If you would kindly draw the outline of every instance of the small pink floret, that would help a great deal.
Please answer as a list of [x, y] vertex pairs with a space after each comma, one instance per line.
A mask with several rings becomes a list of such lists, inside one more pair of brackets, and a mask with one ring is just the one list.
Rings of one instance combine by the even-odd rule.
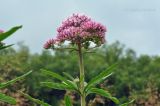
[[0, 29], [0, 33], [3, 33], [4, 31]]

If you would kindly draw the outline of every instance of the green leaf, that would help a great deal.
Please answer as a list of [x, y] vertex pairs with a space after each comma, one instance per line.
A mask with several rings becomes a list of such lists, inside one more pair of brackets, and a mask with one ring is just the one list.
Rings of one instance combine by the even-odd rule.
[[87, 95], [91, 93], [94, 93], [102, 95], [100, 96], [109, 97], [110, 99], [111, 95], [109, 92], [102, 89], [96, 88], [91, 88], [87, 93]]
[[13, 98], [9, 96], [7, 96], [4, 94], [0, 93], [0, 101], [1, 101], [14, 105], [16, 104], [16, 99]]
[[89, 82], [85, 88], [86, 93], [87, 91], [87, 90], [91, 88], [93, 86], [94, 86], [104, 80], [108, 77], [112, 75], [113, 73], [112, 74], [113, 69], [118, 65], [116, 64], [115, 64], [111, 66], [106, 70], [102, 72], [98, 75], [92, 79], [91, 78], [91, 82], [90, 80]]
[[131, 101], [120, 105], [121, 106], [127, 106], [135, 101], [134, 99], [132, 100]]
[[0, 33], [0, 41], [4, 40], [5, 39], [14, 33], [19, 29], [23, 27], [21, 26], [17, 26], [12, 28], [8, 31], [3, 33]]
[[109, 99], [113, 101], [114, 103], [119, 104], [121, 102], [115, 97], [110, 97]]
[[102, 89], [96, 88], [92, 88], [88, 90], [87, 95], [93, 93], [103, 96], [111, 100], [117, 104], [119, 104], [119, 100], [116, 98], [111, 96], [111, 94], [107, 91]]
[[42, 106], [51, 106], [51, 105], [42, 101], [38, 99], [36, 99], [25, 93], [21, 92], [20, 92], [23, 96], [36, 103]]
[[66, 89], [73, 90], [74, 90], [74, 89], [67, 85], [62, 83], [58, 83], [48, 82], [41, 82], [41, 85], [44, 86], [55, 89], [66, 90]]
[[70, 97], [66, 95], [65, 98], [65, 102], [66, 106], [72, 106], [71, 102]]
[[44, 74], [52, 76], [54, 78], [56, 78], [67, 84], [67, 85], [76, 90], [78, 90], [77, 85], [73, 82], [68, 80], [64, 77], [63, 77], [60, 75], [56, 73], [42, 69], [44, 70], [42, 71]]
[[64, 75], [71, 80], [74, 80], [74, 78], [69, 74], [65, 72], [63, 72], [63, 76]]
[[21, 76], [9, 81], [4, 83], [0, 83], [0, 88], [3, 88], [12, 84], [16, 82], [17, 81], [21, 80], [22, 79], [31, 73], [33, 72], [31, 71], [27, 72], [26, 74], [24, 74]]
[[13, 45], [12, 43], [11, 45], [1, 46], [0, 45], [0, 50], [7, 48]]

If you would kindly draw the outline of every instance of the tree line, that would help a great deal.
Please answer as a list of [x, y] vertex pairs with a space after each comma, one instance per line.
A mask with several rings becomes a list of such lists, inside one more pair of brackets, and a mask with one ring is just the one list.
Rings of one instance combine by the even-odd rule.
[[[152, 56], [145, 54], [137, 56], [136, 52], [134, 50], [127, 48], [122, 44], [117, 41], [117, 42], [111, 44], [107, 44], [101, 47], [90, 53], [85, 53], [84, 58], [86, 77], [86, 81], [88, 81], [93, 77], [97, 75], [108, 67], [115, 63], [119, 63], [117, 67], [114, 71], [114, 74], [98, 86], [105, 89], [110, 91], [114, 96], [118, 98], [123, 102], [128, 101], [128, 99], [135, 99], [135, 102], [131, 105], [136, 106], [150, 106], [148, 105], [155, 106], [160, 106], [160, 79], [159, 81], [160, 75], [160, 56]], [[69, 93], [72, 97], [72, 102], [73, 100], [75, 106], [79, 106], [79, 102], [75, 102], [81, 98], [77, 95], [63, 90], [50, 89], [42, 86], [39, 82], [44, 81], [51, 81], [59, 82], [55, 79], [52, 79], [46, 76], [41, 73], [41, 69], [45, 69], [53, 71], [62, 75], [63, 72], [67, 72], [74, 76], [79, 76], [78, 69], [78, 64], [77, 57], [75, 52], [62, 51], [64, 52], [54, 51], [46, 51], [44, 50], [40, 53], [32, 54], [27, 46], [19, 43], [19, 49], [10, 48], [0, 51], [0, 80], [1, 82], [10, 80], [14, 78], [31, 70], [34, 72], [22, 81], [17, 82], [16, 84], [7, 88], [1, 90], [1, 91], [14, 97], [20, 102], [17, 103], [21, 106], [25, 106], [36, 105], [24, 98], [18, 91], [22, 91], [27, 93], [34, 97], [45, 101], [52, 105], [57, 106], [63, 106], [64, 102], [63, 100], [65, 93]], [[87, 101], [88, 105], [92, 104], [96, 106], [115, 106], [115, 104], [111, 101], [97, 95], [89, 95]], [[3, 103], [0, 102], [0, 105], [5, 106], [10, 106]]]

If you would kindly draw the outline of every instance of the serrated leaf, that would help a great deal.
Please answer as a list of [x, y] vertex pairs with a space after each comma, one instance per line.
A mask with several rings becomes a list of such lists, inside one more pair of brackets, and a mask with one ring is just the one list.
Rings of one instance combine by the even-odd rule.
[[74, 80], [74, 78], [69, 74], [65, 72], [63, 72], [63, 76], [64, 75], [71, 80]]
[[113, 73], [112, 72], [114, 68], [115, 68], [117, 64], [115, 64], [111, 66], [106, 70], [102, 72], [97, 76], [90, 80], [85, 88], [85, 92], [87, 92], [87, 90], [91, 88], [93, 86], [94, 86], [104, 80], [108, 77], [112, 75]]
[[119, 104], [119, 100], [116, 98], [111, 96], [111, 94], [107, 91], [102, 89], [96, 88], [92, 88], [88, 90], [87, 95], [93, 93], [100, 95], [107, 98], [111, 100], [117, 104]]
[[51, 106], [51, 105], [42, 101], [38, 99], [36, 99], [25, 93], [21, 92], [20, 92], [23, 96], [32, 101], [42, 106]]
[[0, 41], [4, 40], [5, 39], [14, 33], [19, 29], [23, 27], [21, 26], [17, 26], [12, 28], [8, 31], [3, 33], [0, 33]]
[[50, 82], [41, 82], [41, 85], [44, 86], [55, 89], [63, 90], [67, 90], [67, 89], [71, 90], [75, 90], [71, 87], [69, 87], [69, 86], [62, 83], [58, 83]]
[[68, 106], [72, 106], [70, 97], [66, 95], [65, 98], [65, 105]]
[[21, 76], [17, 77], [14, 79], [7, 82], [1, 83], [0, 84], [0, 88], [3, 88], [12, 84], [22, 79], [31, 73], [33, 72], [31, 71], [30, 71], [26, 73]]
[[127, 106], [135, 101], [133, 100], [135, 99], [132, 100], [129, 102], [121, 104], [120, 106]]
[[44, 70], [42, 72], [47, 75], [52, 76], [54, 78], [56, 78], [63, 82], [64, 82], [69, 86], [73, 88], [75, 90], [77, 90], [78, 89], [75, 83], [66, 79], [67, 78], [63, 77], [60, 75], [56, 73], [42, 69]]
[[4, 94], [0, 93], [0, 101], [8, 103], [14, 105], [16, 104], [16, 99], [13, 98]]

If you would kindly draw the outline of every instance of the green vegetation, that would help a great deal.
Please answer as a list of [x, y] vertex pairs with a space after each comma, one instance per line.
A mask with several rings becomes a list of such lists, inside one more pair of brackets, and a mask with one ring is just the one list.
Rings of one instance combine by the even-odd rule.
[[[132, 49], [128, 49], [118, 42], [116, 42], [110, 45], [106, 45], [96, 50], [95, 49], [96, 53], [92, 53], [92, 55], [87, 53], [84, 56], [84, 61], [86, 76], [86, 80], [87, 82], [94, 77], [101, 74], [98, 74], [113, 64], [118, 63], [117, 68], [114, 69], [113, 75], [104, 80], [102, 84], [96, 85], [97, 87], [108, 90], [115, 97], [119, 98], [121, 103], [129, 101], [128, 99], [135, 99], [133, 104], [138, 105], [146, 106], [148, 104], [155, 106], [160, 106], [160, 79], [159, 81], [160, 75], [160, 56], [154, 56], [144, 55], [136, 56], [136, 53]], [[70, 91], [52, 89], [44, 86], [43, 87], [44, 83], [39, 83], [44, 81], [51, 82], [55, 82], [59, 83], [59, 80], [55, 79], [51, 79], [51, 77], [44, 75], [41, 71], [41, 69], [45, 69], [50, 70], [63, 76], [64, 76], [64, 72], [71, 74], [73, 76], [79, 76], [78, 69], [78, 58], [74, 52], [65, 52], [56, 51], [52, 54], [53, 53], [48, 51], [44, 51], [39, 54], [31, 54], [28, 47], [20, 43], [18, 51], [12, 48], [10, 48], [0, 51], [0, 82], [4, 82], [12, 79], [20, 75], [25, 73], [29, 70], [33, 70], [33, 73], [26, 77], [25, 81], [21, 82], [21, 81], [17, 82], [14, 86], [8, 88], [1, 91], [14, 97], [19, 101], [21, 101], [17, 104], [21, 106], [25, 105], [29, 106], [34, 104], [24, 98], [19, 91], [22, 91], [27, 93], [33, 97], [41, 100], [40, 102], [44, 101], [53, 106], [64, 106], [65, 102], [69, 100], [68, 96], [65, 97], [66, 94], [70, 95], [71, 101], [75, 106], [79, 106], [79, 102], [76, 102], [81, 98], [77, 94], [69, 92]], [[102, 106], [103, 103], [106, 106], [113, 106], [115, 105], [112, 101], [100, 96], [93, 94], [87, 95], [87, 104], [90, 106]], [[97, 92], [97, 89], [92, 89], [91, 92]], [[1, 106], [5, 103], [0, 103]], [[49, 87], [53, 85], [48, 84]], [[66, 101], [63, 101], [64, 97]], [[101, 93], [102, 91], [98, 91]], [[72, 79], [71, 77], [68, 78]]]
[[[14, 33], [23, 26], [17, 26], [10, 29], [10, 30], [5, 32], [1, 31], [0, 34], [0, 51], [5, 49], [11, 46], [13, 45], [5, 45], [2, 41], [9, 37], [10, 36]], [[11, 85], [20, 80], [21, 80], [32, 72], [33, 71], [30, 71], [25, 74], [19, 77], [17, 77], [13, 79], [6, 82], [1, 82], [0, 85], [0, 89], [6, 88], [6, 87]], [[0, 101], [15, 105], [17, 102], [15, 98], [8, 96], [2, 93], [0, 93]]]

